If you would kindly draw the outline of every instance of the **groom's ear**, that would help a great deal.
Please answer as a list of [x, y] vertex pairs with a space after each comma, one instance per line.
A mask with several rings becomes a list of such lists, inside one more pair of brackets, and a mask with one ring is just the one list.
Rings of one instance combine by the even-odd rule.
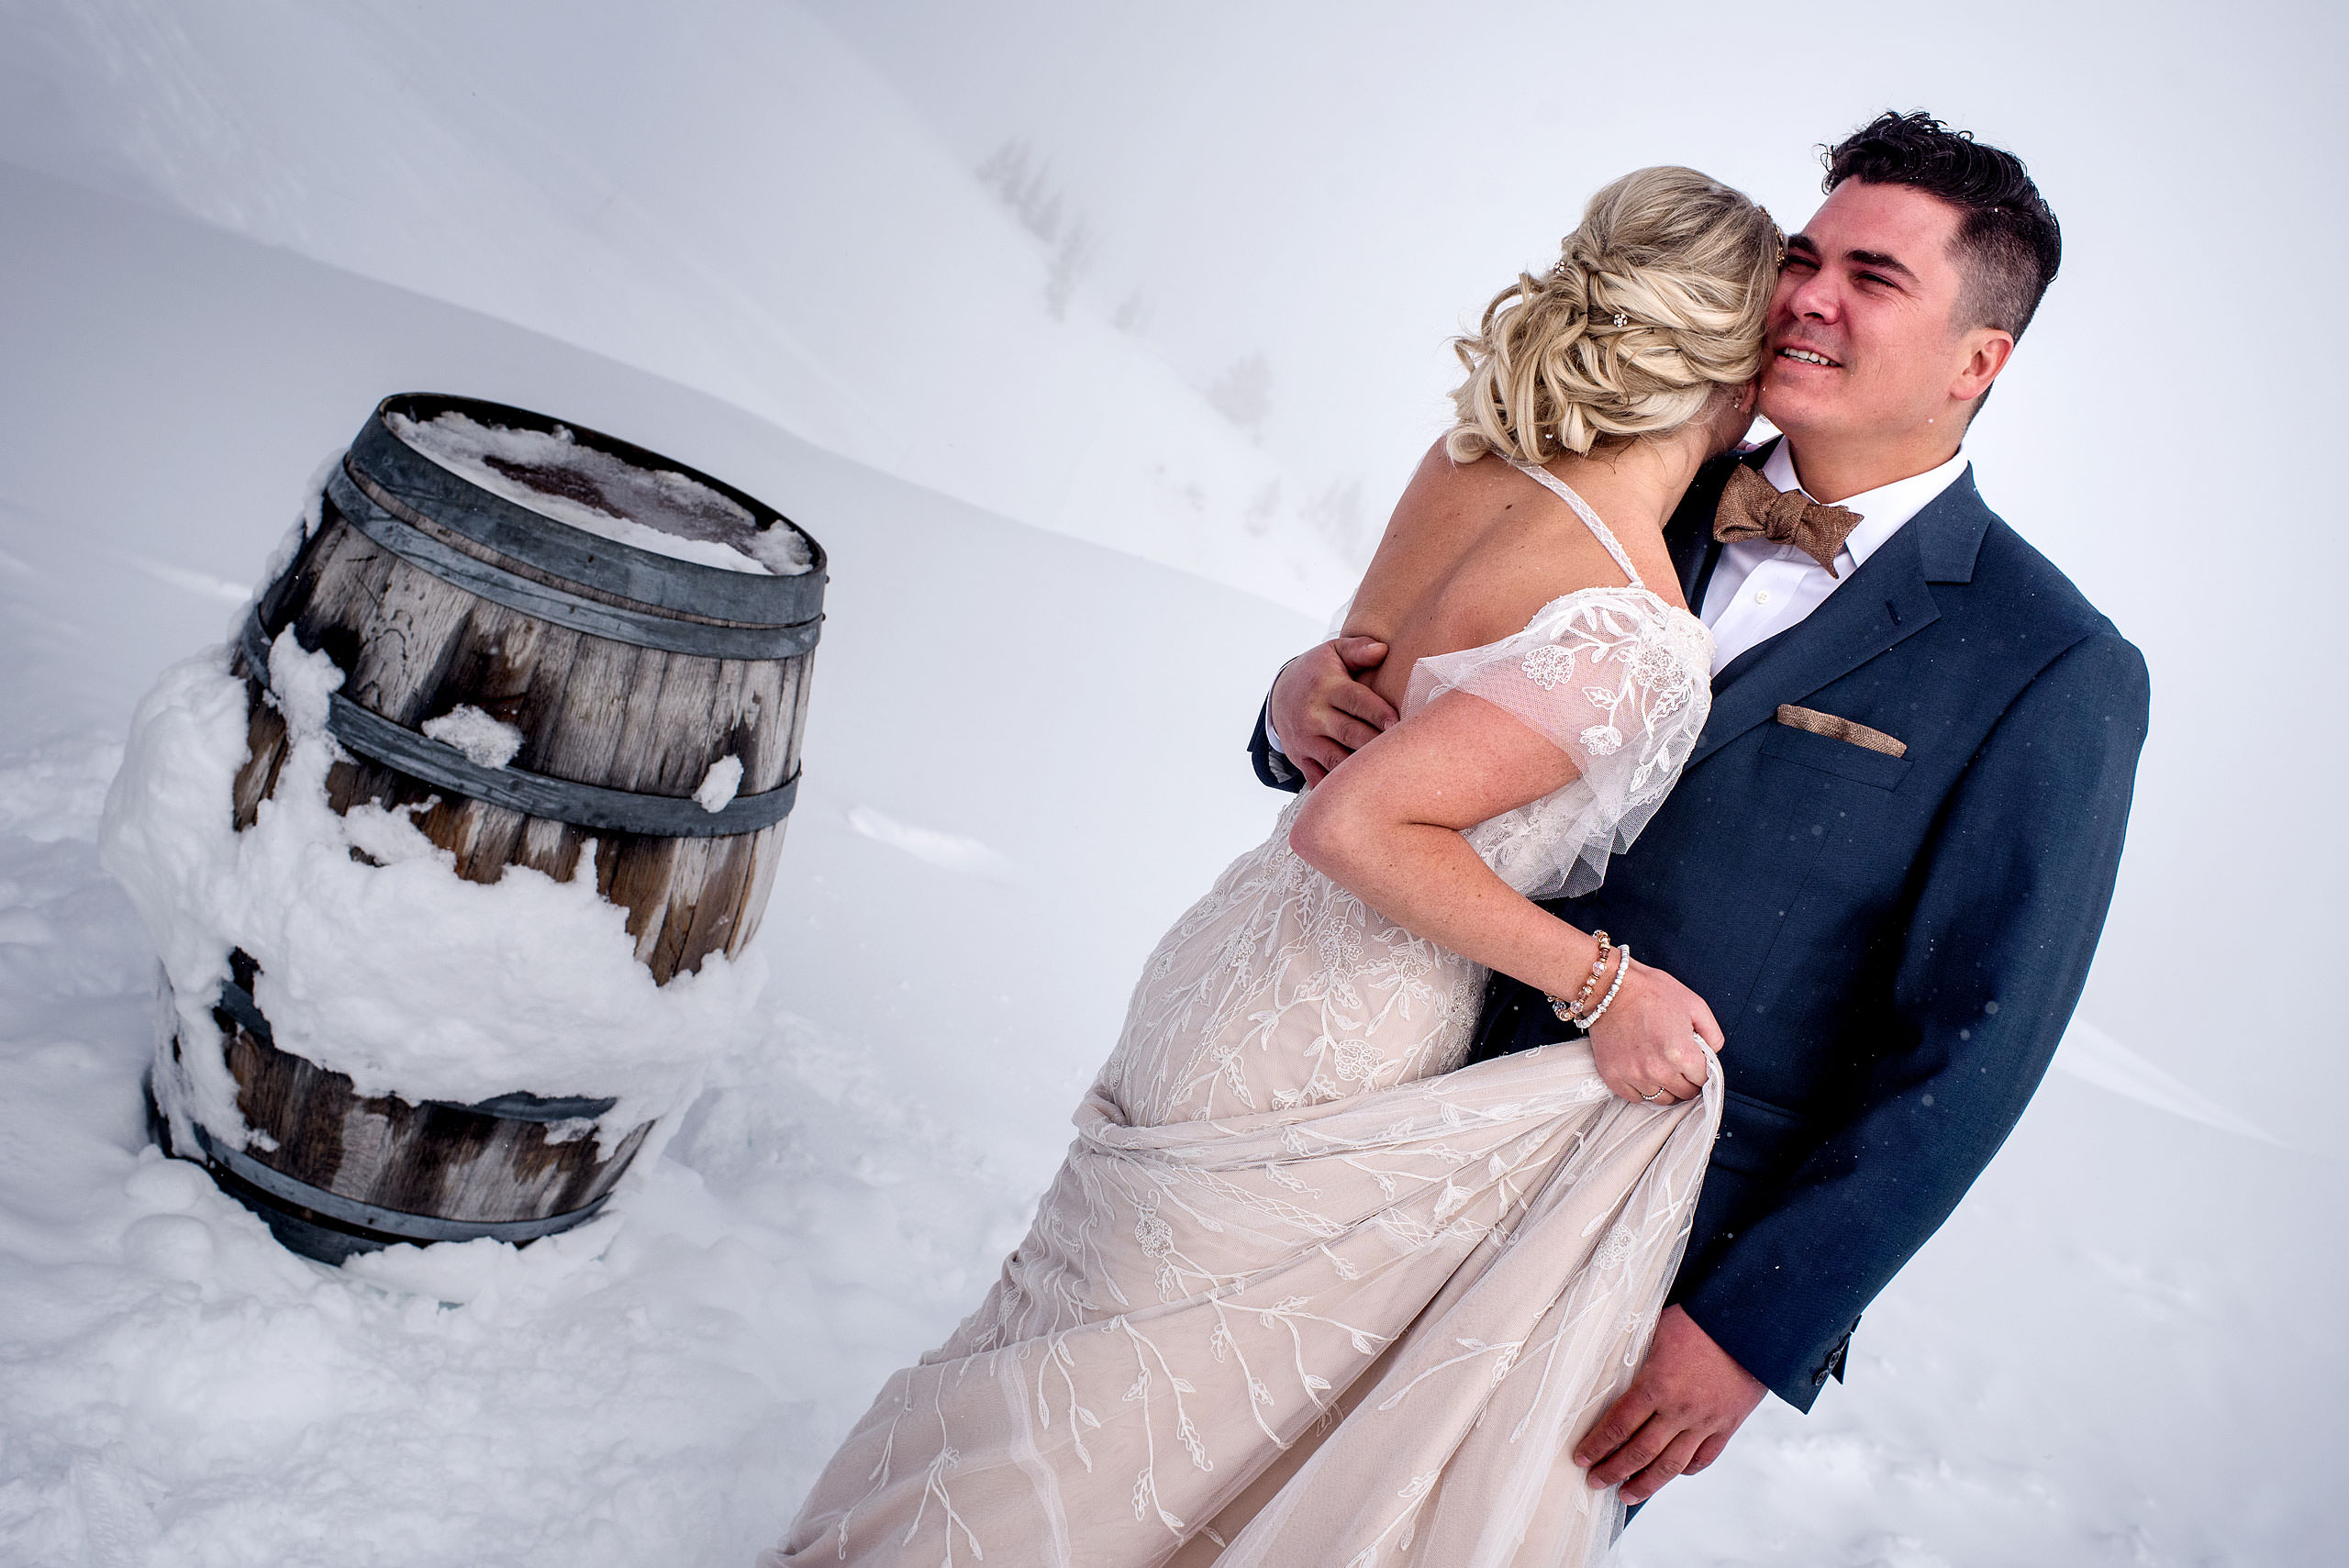
[[2015, 347], [2014, 335], [1999, 328], [1974, 327], [1959, 334], [1957, 366], [1950, 383], [1948, 395], [1954, 402], [1976, 406], [2010, 358]]

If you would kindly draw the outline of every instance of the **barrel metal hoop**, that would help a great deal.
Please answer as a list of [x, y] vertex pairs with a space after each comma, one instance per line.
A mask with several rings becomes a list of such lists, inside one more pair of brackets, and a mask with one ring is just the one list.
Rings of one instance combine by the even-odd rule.
[[[551, 1125], [601, 1117], [618, 1104], [615, 1097], [541, 1096], [524, 1092], [508, 1092], [473, 1104], [430, 1099], [414, 1103], [431, 1107], [455, 1110], [503, 1119]], [[250, 992], [232, 978], [222, 982], [216, 1005], [246, 1032], [270, 1050], [277, 1051], [273, 1029]]]
[[818, 645], [821, 617], [785, 626], [728, 625], [684, 618], [605, 604], [505, 570], [440, 541], [395, 514], [362, 488], [344, 466], [338, 466], [328, 478], [327, 494], [337, 508], [369, 541], [451, 584], [511, 609], [587, 634], [634, 646], [708, 658], [766, 661], [803, 654]]
[[[712, 812], [692, 798], [611, 789], [507, 767], [492, 768], [475, 762], [458, 748], [394, 722], [337, 693], [330, 695], [327, 728], [351, 751], [460, 795], [575, 827], [671, 838], [705, 838], [752, 834], [781, 821], [793, 808], [799, 780], [797, 773], [773, 790], [738, 797]], [[256, 614], [248, 616], [239, 639], [250, 672], [264, 689], [268, 688], [269, 640]]]
[[[460, 550], [481, 565], [557, 594], [664, 625], [674, 622], [763, 635], [820, 627], [822, 580], [813, 583], [813, 594], [796, 595], [790, 604], [758, 607], [774, 612], [746, 619], [742, 615], [711, 613], [729, 608], [717, 589], [745, 582], [802, 584], [802, 578], [757, 577], [723, 568], [707, 567], [587, 536], [600, 548], [584, 555], [573, 550], [551, 569], [526, 547], [544, 541], [529, 536], [516, 539], [510, 528], [483, 526], [485, 520], [436, 494], [404, 498], [393, 485], [360, 466], [354, 447], [328, 475], [343, 477], [362, 497], [397, 522], [444, 546], [449, 533], [546, 574], [538, 576]], [[696, 596], [693, 607], [671, 602], [680, 589], [674, 572], [632, 573], [614, 583], [598, 582], [593, 574], [605, 551], [624, 550], [659, 566], [698, 573], [698, 580], [686, 585]], [[578, 532], [494, 497], [469, 491], [467, 499], [484, 504], [495, 502], [513, 514], [566, 536]], [[417, 505], [440, 503], [449, 515], [440, 517]], [[613, 596], [598, 599], [589, 588]]]
[[[770, 506], [713, 477], [629, 442], [520, 408], [430, 394], [406, 394], [385, 398], [364, 423], [346, 453], [350, 471], [396, 515], [422, 515], [433, 527], [465, 536], [498, 554], [550, 572], [559, 580], [614, 594], [626, 602], [675, 614], [759, 626], [796, 625], [819, 616], [827, 580], [827, 556], [818, 543]], [[556, 433], [644, 471], [674, 473], [728, 496], [768, 528], [788, 529], [806, 544], [811, 560], [806, 572], [780, 574], [738, 571], [667, 555], [586, 532], [498, 494], [441, 464], [395, 433], [389, 421], [399, 413], [427, 422], [451, 411], [494, 425]]]
[[252, 994], [232, 978], [221, 982], [216, 1006], [227, 1014], [238, 1026], [265, 1047], [275, 1050], [273, 1031], [267, 1018], [260, 1010]]
[[206, 1159], [265, 1195], [340, 1222], [392, 1239], [422, 1242], [458, 1241], [487, 1239], [508, 1242], [528, 1241], [573, 1228], [595, 1215], [609, 1198], [606, 1194], [578, 1210], [535, 1219], [509, 1221], [470, 1221], [412, 1214], [352, 1199], [286, 1175], [214, 1138], [201, 1123], [192, 1123], [195, 1137]]

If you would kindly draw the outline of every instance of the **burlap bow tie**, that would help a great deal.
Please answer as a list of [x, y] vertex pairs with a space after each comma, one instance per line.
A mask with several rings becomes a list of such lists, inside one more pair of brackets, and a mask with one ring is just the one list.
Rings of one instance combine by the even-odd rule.
[[1717, 510], [1712, 537], [1727, 544], [1759, 538], [1779, 544], [1792, 543], [1836, 577], [1834, 560], [1850, 533], [1863, 520], [1859, 515], [1842, 507], [1816, 503], [1799, 490], [1781, 492], [1757, 471], [1741, 464], [1732, 470]]

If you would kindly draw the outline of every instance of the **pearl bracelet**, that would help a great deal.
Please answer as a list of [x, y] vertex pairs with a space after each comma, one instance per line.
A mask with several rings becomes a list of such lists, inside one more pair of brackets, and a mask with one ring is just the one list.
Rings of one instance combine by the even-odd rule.
[[1613, 980], [1603, 997], [1593, 1011], [1577, 1021], [1587, 1034], [1611, 1005], [1624, 981], [1631, 960], [1631, 953], [1628, 944], [1616, 949], [1620, 956]]

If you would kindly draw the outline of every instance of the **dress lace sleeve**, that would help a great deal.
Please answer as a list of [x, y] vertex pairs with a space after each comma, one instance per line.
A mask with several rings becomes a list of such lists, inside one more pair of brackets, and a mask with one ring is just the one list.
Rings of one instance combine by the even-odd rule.
[[1585, 589], [1546, 605], [1521, 633], [1490, 645], [1421, 660], [1413, 672], [1406, 712], [1451, 691], [1464, 692], [1501, 708], [1557, 745], [1575, 762], [1579, 776], [1549, 795], [1470, 828], [1468, 841], [1506, 882], [1530, 897], [1575, 896], [1599, 886], [1609, 857], [1627, 850], [1676, 781], [1709, 710], [1710, 635], [1701, 622], [1642, 588]]

